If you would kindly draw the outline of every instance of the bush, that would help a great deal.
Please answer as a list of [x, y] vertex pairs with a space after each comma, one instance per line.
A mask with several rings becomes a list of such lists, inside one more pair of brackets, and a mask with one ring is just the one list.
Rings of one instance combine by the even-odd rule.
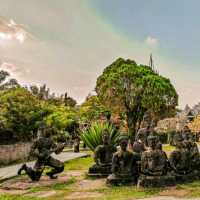
[[110, 136], [110, 143], [115, 146], [117, 145], [118, 137], [119, 137], [119, 133], [115, 127], [111, 124], [107, 123], [109, 122], [103, 123], [99, 123], [95, 122], [97, 123], [93, 123], [89, 129], [85, 131], [81, 134], [81, 138], [86, 145], [93, 151], [94, 151], [97, 146], [102, 144], [102, 136], [103, 130], [107, 129]]

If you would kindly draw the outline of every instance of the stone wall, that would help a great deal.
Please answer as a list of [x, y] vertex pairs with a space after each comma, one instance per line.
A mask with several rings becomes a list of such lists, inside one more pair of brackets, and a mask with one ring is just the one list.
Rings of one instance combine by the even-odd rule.
[[17, 143], [19, 144], [5, 145], [0, 145], [0, 165], [4, 165], [16, 162], [17, 161], [21, 161], [26, 160], [30, 151], [30, 150], [32, 143]]

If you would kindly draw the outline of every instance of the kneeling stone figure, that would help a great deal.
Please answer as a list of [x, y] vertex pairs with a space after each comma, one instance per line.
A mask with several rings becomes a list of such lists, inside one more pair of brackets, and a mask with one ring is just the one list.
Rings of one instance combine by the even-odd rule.
[[22, 171], [26, 171], [25, 172], [29, 177], [32, 181], [39, 181], [46, 165], [52, 168], [52, 170], [51, 171], [46, 173], [51, 179], [57, 178], [56, 174], [61, 173], [64, 169], [64, 163], [52, 157], [51, 154], [54, 153], [58, 154], [63, 150], [64, 146], [65, 145], [56, 145], [53, 141], [50, 136], [49, 130], [43, 129], [42, 132], [42, 136], [34, 142], [33, 146], [32, 146], [30, 154], [33, 156], [37, 159], [33, 167], [29, 167], [25, 164], [23, 164], [21, 168], [18, 171], [18, 175], [20, 175]]

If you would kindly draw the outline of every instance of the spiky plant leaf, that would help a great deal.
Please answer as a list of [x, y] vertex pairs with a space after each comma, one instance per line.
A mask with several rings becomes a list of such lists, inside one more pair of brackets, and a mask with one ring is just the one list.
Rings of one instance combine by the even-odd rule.
[[114, 146], [118, 145], [117, 144], [117, 141], [120, 133], [119, 133], [113, 125], [106, 122], [107, 123], [102, 123], [94, 122], [89, 129], [85, 131], [81, 134], [81, 138], [86, 145], [93, 151], [94, 151], [97, 146], [102, 144], [102, 134], [105, 129], [107, 129], [110, 136], [110, 143]]

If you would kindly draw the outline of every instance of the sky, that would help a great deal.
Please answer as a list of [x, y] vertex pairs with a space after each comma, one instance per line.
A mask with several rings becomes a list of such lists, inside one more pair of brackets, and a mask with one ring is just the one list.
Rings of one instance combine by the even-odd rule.
[[58, 0], [0, 0], [0, 68], [9, 71], [13, 77], [17, 78], [21, 84], [36, 84], [40, 85], [46, 83], [51, 88], [52, 92], [59, 94], [66, 91], [80, 103], [84, 101], [85, 97], [94, 90], [96, 79], [102, 72], [104, 68], [110, 64], [119, 57], [127, 58], [135, 60], [139, 64], [148, 64], [149, 60], [149, 56], [152, 52], [155, 66], [161, 75], [170, 78], [176, 89], [179, 95], [179, 107], [184, 107], [186, 103], [192, 106], [200, 101], [200, 80], [199, 76], [200, 72], [200, 60], [199, 56], [200, 48], [200, 15], [199, 10], [200, 4], [200, 0], [169, 0], [167, 1], [155, 0]]

